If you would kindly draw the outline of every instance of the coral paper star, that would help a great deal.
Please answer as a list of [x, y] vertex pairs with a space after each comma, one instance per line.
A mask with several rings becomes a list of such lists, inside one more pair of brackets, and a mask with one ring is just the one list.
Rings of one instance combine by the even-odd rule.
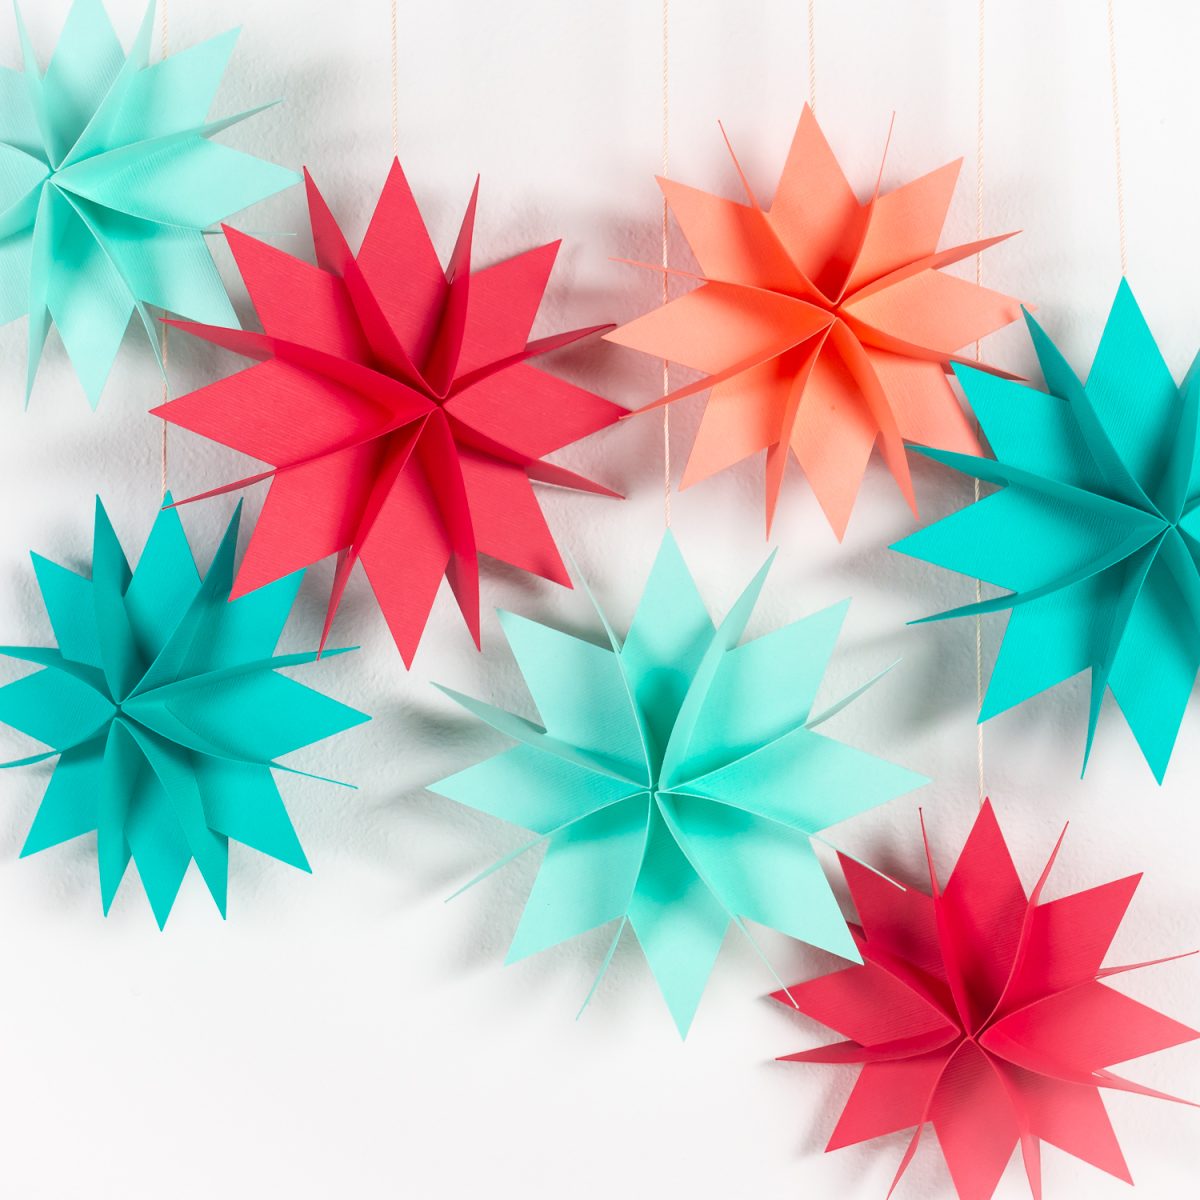
[[810, 842], [826, 828], [920, 786], [926, 779], [818, 733], [815, 728], [856, 697], [862, 689], [817, 715], [811, 709], [848, 605], [839, 605], [738, 645], [771, 563], [763, 567], [720, 624], [715, 627], [670, 533], [666, 535], [625, 642], [602, 617], [608, 644], [598, 645], [506, 613], [504, 627], [545, 726], [456, 693], [447, 693], [470, 712], [521, 744], [431, 786], [434, 792], [529, 829], [546, 852], [508, 956], [512, 962], [609, 922], [617, 922], [609, 957], [628, 925], [636, 935], [681, 1034], [686, 1034], [730, 923], [747, 933], [745, 918], [854, 959], [858, 954]]
[[149, 65], [154, 6], [150, 2], [129, 56], [124, 55], [100, 0], [75, 0], [48, 68], [41, 73], [18, 9], [17, 18], [25, 71], [0, 70], [0, 324], [29, 313], [28, 394], [53, 320], [93, 407], [98, 401], [132, 314], [136, 311], [158, 356], [160, 333], [149, 312], [149, 305], [200, 320], [236, 323], [234, 312], [204, 240], [210, 225], [300, 180], [295, 173], [209, 140], [210, 136], [260, 112], [262, 108], [211, 121], [208, 112], [236, 38], [236, 30]]
[[235, 597], [335, 553], [337, 565], [322, 638], [323, 645], [350, 573], [360, 559], [405, 662], [410, 666], [443, 575], [447, 576], [472, 636], [479, 643], [479, 554], [485, 554], [567, 586], [571, 584], [530, 483], [535, 480], [611, 495], [617, 494], [541, 459], [619, 419], [624, 409], [533, 367], [529, 360], [607, 327], [599, 326], [528, 340], [559, 244], [552, 243], [474, 273], [469, 269], [477, 183], [448, 267], [443, 271], [399, 163], [395, 162], [357, 257], [352, 252], [310, 177], [306, 178], [317, 263], [315, 267], [235, 231], [226, 234], [265, 331], [257, 333], [184, 323], [178, 326], [217, 345], [266, 361], [153, 410], [164, 419], [272, 464], [273, 469], [204, 494], [211, 495], [269, 478], [272, 484], [233, 589]]
[[737, 203], [660, 178], [660, 186], [700, 266], [700, 287], [607, 335], [610, 340], [701, 371], [704, 377], [647, 407], [654, 408], [712, 388], [681, 484], [685, 487], [766, 449], [766, 515], [768, 532], [776, 509], [789, 452], [795, 454], [837, 536], [841, 539], [875, 443], [911, 507], [916, 511], [904, 440], [966, 452], [978, 449], [977, 440], [945, 376], [959, 349], [1017, 318], [1017, 301], [939, 270], [1005, 240], [1001, 237], [936, 251], [960, 165], [957, 161], [887, 194], [876, 189], [865, 205], [858, 201], [806, 105], [770, 209], [762, 209], [738, 166], [748, 203]]
[[44, 668], [0, 689], [0, 720], [52, 748], [48, 751], [2, 766], [15, 767], [58, 758], [22, 853], [23, 857], [95, 831], [103, 906], [106, 914], [132, 857], [160, 927], [165, 923], [190, 862], [194, 860], [223, 916], [225, 907], [230, 839], [307, 871], [309, 867], [272, 776], [278, 757], [368, 720], [364, 715], [276, 672], [311, 662], [316, 653], [273, 654], [300, 583], [299, 574], [232, 604], [228, 602], [239, 517], [235, 514], [202, 582], [175, 510], [160, 512], [136, 568], [131, 570], [103, 507], [97, 499], [91, 580], [34, 555], [37, 578], [58, 648], [4, 646], [0, 654]]
[[1200, 664], [1200, 372], [1194, 366], [1181, 387], [1176, 385], [1128, 285], [1122, 281], [1085, 386], [1033, 319], [1026, 317], [1049, 393], [963, 368], [958, 372], [997, 460], [923, 450], [932, 458], [1003, 489], [895, 544], [903, 553], [1009, 589], [1008, 593], [928, 619], [1012, 610], [979, 719], [987, 719], [1090, 668], [1091, 696], [1084, 764], [1091, 750], [1105, 692], [1110, 688], [1157, 780], [1163, 780]]
[[778, 992], [774, 998], [844, 1035], [844, 1042], [787, 1056], [786, 1061], [863, 1064], [858, 1079], [826, 1149], [830, 1150], [917, 1127], [895, 1177], [897, 1183], [916, 1152], [923, 1126], [932, 1122], [960, 1200], [989, 1200], [1018, 1143], [1033, 1196], [1041, 1197], [1040, 1144], [1045, 1141], [1127, 1182], [1132, 1182], [1100, 1094], [1102, 1088], [1174, 1099], [1113, 1074], [1110, 1066], [1200, 1037], [1195, 1031], [1109, 987], [1103, 980], [1152, 964], [1101, 966], [1140, 877], [1134, 876], [1045, 903], [1040, 897], [1059, 847], [1027, 897], [989, 802], [984, 805], [944, 891], [929, 860], [933, 896], [901, 886], [847, 859], [842, 862], [860, 923], [852, 927], [864, 963]]

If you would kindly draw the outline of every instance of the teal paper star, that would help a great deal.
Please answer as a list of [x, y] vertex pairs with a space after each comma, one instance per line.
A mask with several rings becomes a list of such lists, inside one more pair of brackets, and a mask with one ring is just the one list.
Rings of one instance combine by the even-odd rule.
[[895, 550], [1005, 588], [1009, 594], [941, 614], [929, 620], [1012, 610], [980, 715], [983, 721], [1084, 671], [1092, 673], [1084, 769], [1091, 750], [1105, 690], [1111, 690], [1157, 780], [1162, 782], [1200, 663], [1200, 461], [1196, 452], [1200, 375], [1194, 365], [1181, 387], [1175, 384], [1127, 283], [1122, 281], [1085, 386], [1036, 322], [1025, 314], [1049, 393], [961, 366], [955, 369], [997, 460], [924, 449], [923, 454], [1003, 489], [896, 544]]
[[501, 614], [505, 630], [545, 727], [449, 690], [448, 696], [520, 745], [431, 786], [435, 792], [528, 829], [537, 836], [517, 854], [543, 844], [547, 850], [508, 955], [510, 963], [612, 921], [617, 925], [601, 976], [628, 924], [634, 931], [681, 1034], [686, 1034], [730, 922], [746, 933], [744, 917], [858, 962], [858, 953], [810, 842], [821, 830], [925, 783], [926, 779], [820, 735], [813, 728], [860, 694], [860, 690], [815, 718], [810, 711], [848, 606], [839, 605], [738, 646], [769, 567], [769, 559], [723, 621], [715, 628], [671, 535], [667, 534], [624, 644], [601, 614], [608, 644], [597, 645], [511, 614]]
[[151, 1], [129, 55], [125, 56], [100, 0], [75, 0], [48, 68], [42, 75], [18, 8], [17, 22], [25, 73], [0, 68], [0, 325], [29, 314], [27, 399], [52, 320], [92, 404], [95, 408], [133, 311], [137, 312], [161, 365], [157, 327], [148, 308], [152, 306], [207, 323], [237, 325], [237, 320], [203, 237], [211, 225], [299, 180], [295, 173], [208, 140], [211, 135], [263, 110], [259, 108], [211, 122], [207, 115], [237, 34], [235, 30], [149, 65], [154, 6]]
[[202, 582], [175, 509], [160, 512], [136, 569], [131, 571], [103, 507], [97, 499], [91, 580], [34, 554], [37, 578], [58, 648], [0, 646], [0, 653], [44, 668], [0, 689], [0, 720], [52, 749], [2, 766], [13, 767], [59, 758], [24, 846], [22, 857], [95, 831], [104, 912], [108, 911], [132, 855], [160, 928], [165, 924], [189, 863], [194, 860], [219, 909], [225, 915], [230, 838], [301, 869], [310, 869], [272, 776], [278, 757], [367, 720], [366, 716], [276, 672], [315, 660], [315, 653], [273, 654], [302, 577], [301, 572], [229, 603], [240, 509], [230, 524]]

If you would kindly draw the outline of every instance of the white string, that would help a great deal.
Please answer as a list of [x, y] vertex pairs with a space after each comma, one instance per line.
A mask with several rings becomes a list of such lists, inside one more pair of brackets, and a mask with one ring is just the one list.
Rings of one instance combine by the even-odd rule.
[[[983, 239], [984, 214], [984, 155], [985, 49], [985, 0], [978, 0], [977, 23], [977, 117], [976, 160], [976, 241]], [[982, 614], [975, 614], [975, 666], [977, 699], [976, 708], [977, 714], [983, 709]], [[982, 722], [976, 721], [976, 735], [977, 779], [979, 802], [982, 807], [986, 797], [984, 754], [984, 731]], [[975, 254], [975, 281], [977, 286], [982, 286], [982, 252]], [[976, 476], [973, 480], [973, 498], [977, 504], [981, 497], [980, 481]], [[975, 579], [975, 603], [982, 602], [982, 581]], [[975, 343], [975, 360], [981, 362], [981, 343], [978, 339]]]
[[1116, 34], [1114, 12], [1114, 0], [1107, 0], [1107, 25], [1115, 163], [1120, 259], [1121, 273], [1124, 278], [1128, 273], [1127, 239], [1123, 173], [1117, 59]]
[[393, 157], [398, 157], [399, 118], [398, 105], [398, 25], [397, 0], [390, 0], [390, 64], [391, 140]]
[[[661, 123], [662, 174], [665, 179], [669, 169], [669, 29], [670, 11], [669, 0], [662, 0], [661, 62], [662, 66]], [[671, 454], [669, 406], [663, 406], [664, 522], [668, 529], [671, 525]], [[667, 305], [669, 298], [669, 216], [667, 200], [664, 194], [661, 217], [662, 304]], [[670, 393], [670, 377], [669, 362], [665, 357], [662, 361], [662, 387], [664, 397]]]
[[815, 114], [816, 104], [816, 54], [815, 31], [815, 0], [807, 0], [807, 38], [808, 60], [808, 101], [810, 110]]
[[[168, 437], [169, 423], [164, 419], [161, 423], [160, 474], [161, 495], [165, 499], [168, 489]], [[162, 404], [169, 400], [169, 390], [167, 376], [168, 354], [168, 326], [163, 321], [160, 336], [163, 378], [162, 387]], [[169, 52], [169, 39], [168, 6], [167, 0], [161, 0], [161, 58], [165, 59]]]

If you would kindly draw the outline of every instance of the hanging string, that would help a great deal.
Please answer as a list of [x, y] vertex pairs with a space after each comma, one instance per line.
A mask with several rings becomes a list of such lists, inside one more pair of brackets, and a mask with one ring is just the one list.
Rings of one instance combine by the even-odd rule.
[[816, 104], [816, 54], [815, 31], [815, 0], [807, 0], [807, 39], [808, 61], [808, 102], [810, 110], [815, 114]]
[[[661, 60], [662, 73], [661, 94], [661, 125], [662, 175], [666, 179], [669, 167], [669, 0], [662, 0]], [[671, 525], [671, 454], [669, 406], [663, 406], [663, 447], [664, 523], [668, 529]], [[669, 298], [669, 216], [667, 200], [664, 194], [661, 213], [662, 304], [667, 305]], [[662, 388], [664, 397], [670, 393], [670, 373], [668, 361], [665, 357], [662, 361]]]
[[1116, 39], [1114, 12], [1114, 0], [1107, 0], [1107, 26], [1115, 163], [1119, 240], [1121, 274], [1124, 278], [1128, 273], [1127, 239], [1123, 175]]
[[[161, 495], [165, 499], [168, 488], [168, 422], [164, 420], [161, 424], [160, 475]], [[169, 392], [167, 376], [168, 354], [168, 327], [163, 321], [160, 335], [162, 370], [163, 374], [162, 389], [162, 404], [169, 400]], [[168, 6], [167, 0], [161, 0], [161, 58], [165, 59], [169, 52], [169, 39]]]
[[390, 0], [390, 31], [391, 139], [393, 157], [398, 157], [399, 146], [398, 81], [398, 27], [397, 0]]
[[[977, 23], [977, 98], [976, 163], [976, 241], [983, 239], [984, 214], [984, 136], [985, 66], [985, 0], [978, 0]], [[975, 621], [976, 712], [982, 712], [983, 697], [982, 614], [976, 614]], [[977, 719], [976, 726], [977, 781], [979, 802], [982, 807], [986, 799], [984, 760], [984, 725]], [[977, 286], [982, 286], [982, 252], [975, 254], [975, 281]], [[973, 498], [977, 504], [981, 497], [980, 479], [973, 478]], [[982, 581], [975, 579], [975, 603], [982, 602]], [[981, 344], [978, 339], [975, 343], [975, 361], [981, 361]]]

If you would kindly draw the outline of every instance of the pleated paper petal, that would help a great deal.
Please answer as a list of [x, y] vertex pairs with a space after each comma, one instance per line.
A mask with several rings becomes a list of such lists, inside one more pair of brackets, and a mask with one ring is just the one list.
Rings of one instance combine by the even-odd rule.
[[798, 460], [838, 539], [843, 537], [872, 449], [877, 446], [910, 506], [916, 511], [904, 441], [911, 440], [965, 453], [979, 448], [973, 431], [945, 375], [962, 348], [1017, 318], [1017, 301], [940, 270], [1003, 241], [1003, 237], [937, 251], [960, 163], [953, 163], [889, 193], [875, 190], [866, 204], [858, 202], [809, 108], [805, 107], [772, 206], [763, 210], [734, 160], [748, 202], [733, 202], [663, 179], [662, 191], [699, 264], [699, 276], [678, 272], [701, 286], [607, 335], [610, 340], [703, 372], [705, 377], [648, 406], [654, 408], [711, 389], [681, 485], [685, 487], [766, 450], [766, 520], [769, 533], [790, 455]]
[[442, 269], [400, 165], [395, 162], [357, 257], [350, 250], [311, 178], [306, 178], [317, 263], [315, 267], [229, 229], [230, 244], [265, 330], [260, 335], [193, 323], [180, 326], [194, 335], [262, 362], [154, 410], [164, 419], [272, 464], [270, 470], [216, 489], [223, 492], [269, 478], [271, 487], [235, 584], [235, 597], [333, 554], [337, 564], [322, 640], [323, 645], [351, 571], [360, 560], [407, 666], [412, 663], [443, 575], [447, 578], [472, 636], [479, 643], [479, 555], [487, 555], [569, 587], [569, 579], [533, 490], [534, 481], [616, 495], [542, 458], [616, 421], [625, 410], [532, 366], [530, 360], [606, 327], [580, 329], [530, 341], [530, 333], [557, 251], [557, 242], [472, 273], [470, 265], [476, 194], [472, 195], [449, 266]]
[[667, 533], [627, 637], [621, 642], [601, 616], [608, 642], [598, 645], [506, 613], [505, 630], [543, 722], [542, 726], [474, 699], [448, 692], [462, 707], [518, 742], [517, 747], [432, 785], [432, 791], [530, 830], [546, 853], [508, 957], [516, 960], [605, 924], [614, 923], [613, 948], [628, 925], [640, 944], [681, 1034], [686, 1034], [730, 923], [745, 932], [748, 919], [854, 960], [859, 956], [811, 845], [813, 834], [926, 783], [918, 775], [837, 742], [814, 729], [834, 710], [812, 713], [813, 702], [846, 612], [845, 603], [739, 645], [769, 566], [764, 566], [718, 627], [714, 626], [673, 538]]
[[4, 646], [0, 653], [42, 668], [0, 689], [0, 721], [46, 745], [47, 752], [0, 765], [11, 768], [57, 757], [53, 773], [21, 854], [25, 856], [95, 831], [104, 911], [108, 911], [132, 857], [158, 923], [164, 926], [190, 862], [195, 862], [219, 910], [225, 914], [230, 839], [306, 871], [310, 869], [273, 777], [281, 756], [368, 720], [366, 716], [276, 671], [315, 661], [316, 653], [274, 654], [300, 582], [300, 573], [234, 602], [229, 601], [239, 518], [236, 513], [202, 581], [175, 510], [160, 512], [136, 568], [131, 570], [102, 505], [97, 499], [93, 567], [90, 580], [35, 554], [37, 580], [58, 645], [54, 648]]
[[1012, 610], [979, 719], [989, 718], [1086, 670], [1092, 678], [1084, 764], [1086, 768], [1106, 690], [1111, 690], [1157, 780], [1164, 777], [1200, 663], [1200, 464], [1197, 459], [1200, 374], [1194, 366], [1181, 386], [1176, 386], [1128, 285], [1122, 281], [1085, 386], [1032, 317], [1026, 316], [1049, 392], [960, 367], [956, 370], [995, 455], [995, 460], [924, 449], [928, 456], [1000, 488], [999, 492], [897, 543], [898, 551], [994, 584], [1009, 593], [928, 619]]
[[208, 114], [237, 33], [229, 33], [149, 64], [155, 5], [151, 0], [129, 54], [122, 50], [100, 0], [75, 0], [48, 68], [41, 72], [17, 7], [24, 74], [0, 67], [0, 324], [29, 314], [27, 395], [31, 389], [51, 323], [55, 324], [92, 406], [96, 407], [132, 314], [136, 312], [157, 355], [160, 335], [149, 308], [168, 310], [199, 321], [236, 323], [236, 318], [204, 239], [211, 225], [299, 181], [297, 174], [210, 140], [211, 136], [257, 113], [261, 108], [212, 121]]
[[933, 1124], [959, 1200], [989, 1200], [1018, 1144], [1033, 1197], [1041, 1198], [1040, 1144], [1046, 1142], [1127, 1182], [1132, 1182], [1101, 1096], [1102, 1088], [1172, 1099], [1114, 1074], [1110, 1066], [1195, 1039], [1200, 1034], [1111, 988], [1104, 980], [1154, 963], [1102, 966], [1140, 877], [1134, 876], [1045, 903], [1042, 895], [1058, 846], [1030, 895], [1026, 895], [989, 801], [984, 805], [948, 883], [941, 889], [930, 858], [932, 897], [843, 859], [843, 867], [860, 921], [852, 928], [863, 963], [777, 992], [774, 999], [836, 1030], [847, 1041], [786, 1056], [786, 1061], [861, 1064], [860, 1074], [826, 1149], [830, 1150], [916, 1127], [895, 1179], [909, 1166], [925, 1124]]

